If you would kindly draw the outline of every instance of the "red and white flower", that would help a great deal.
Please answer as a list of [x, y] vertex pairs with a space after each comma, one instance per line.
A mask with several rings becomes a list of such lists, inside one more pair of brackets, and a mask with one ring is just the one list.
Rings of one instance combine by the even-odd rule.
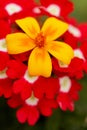
[[74, 109], [74, 101], [78, 100], [79, 96], [78, 98], [78, 92], [81, 88], [81, 85], [74, 80], [67, 76], [62, 76], [64, 77], [60, 77], [59, 80], [59, 90], [57, 98], [57, 102], [60, 108], [65, 111], [65, 110], [69, 109], [71, 111], [75, 110]]
[[58, 0], [60, 1], [52, 0], [40, 0], [41, 5], [37, 7], [34, 11], [37, 13], [41, 13], [47, 15], [58, 17], [62, 17], [60, 16], [65, 17], [67, 17], [69, 14], [70, 13], [73, 11], [73, 6], [72, 2], [71, 2], [68, 0]]
[[9, 56], [7, 51], [6, 42], [4, 38], [2, 39], [0, 39], [0, 70], [2, 70], [6, 68], [7, 67], [7, 63], [9, 60]]
[[31, 1], [25, 0], [20, 0], [22, 1], [16, 0], [9, 0], [11, 1], [7, 0], [2, 0], [4, 1], [0, 1], [0, 18], [4, 18], [8, 20], [9, 23], [10, 21], [10, 23], [15, 21], [16, 19], [23, 18], [29, 16], [35, 16], [35, 13], [33, 12], [33, 8], [37, 6], [36, 5], [34, 1], [32, 0]]
[[13, 93], [12, 88], [13, 81], [9, 78], [8, 77], [6, 73], [7, 68], [3, 69], [5, 70], [0, 71], [0, 96], [5, 96], [3, 97], [7, 98], [11, 97]]
[[25, 100], [22, 100], [20, 96], [18, 95], [13, 95], [8, 101], [8, 105], [13, 108], [19, 107], [16, 114], [17, 118], [20, 123], [25, 123], [27, 121], [29, 125], [34, 125], [38, 120], [40, 116], [40, 114], [44, 115], [45, 116], [51, 116], [53, 107], [54, 109], [58, 107], [58, 106], [55, 100], [51, 99], [46, 99], [45, 97], [40, 99], [38, 99], [38, 98], [34, 96], [33, 92], [32, 90], [31, 96]]

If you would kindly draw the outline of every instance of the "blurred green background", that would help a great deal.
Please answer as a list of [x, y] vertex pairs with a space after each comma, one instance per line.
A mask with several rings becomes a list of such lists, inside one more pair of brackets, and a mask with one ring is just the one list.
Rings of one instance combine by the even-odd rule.
[[[80, 81], [83, 86], [83, 88], [81, 92], [80, 93], [80, 99], [75, 104], [75, 111], [73, 112], [68, 112], [70, 111], [64, 112], [59, 109], [55, 111], [54, 111], [52, 116], [48, 118], [42, 117], [40, 119], [35, 126], [29, 126], [27, 123], [23, 124], [18, 123], [18, 122], [15, 116], [15, 110], [12, 109], [8, 107], [7, 103], [6, 105], [6, 100], [2, 98], [0, 98], [0, 130], [87, 130], [87, 75], [85, 75], [85, 78]], [[75, 5], [75, 9], [71, 16], [72, 16], [76, 17], [79, 22], [87, 22], [87, 0], [72, 0], [72, 3], [73, 1]]]
[[79, 22], [85, 22], [86, 21], [87, 23], [87, 0], [71, 0], [74, 4], [75, 5], [74, 9], [74, 13], [72, 15], [77, 18]]

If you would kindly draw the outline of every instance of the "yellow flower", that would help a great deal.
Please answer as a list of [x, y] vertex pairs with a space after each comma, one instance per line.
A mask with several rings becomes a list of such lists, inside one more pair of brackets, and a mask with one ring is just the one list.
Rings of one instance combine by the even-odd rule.
[[7, 35], [6, 39], [7, 43], [7, 47], [9, 55], [10, 54], [17, 54], [22, 53], [27, 51], [32, 50], [32, 51], [29, 57], [28, 64], [28, 70], [30, 75], [33, 76], [42, 75], [40, 76], [49, 77], [51, 74], [52, 68], [52, 64], [50, 54], [52, 55], [59, 60], [65, 63], [65, 64], [69, 64], [74, 55], [73, 52], [72, 48], [70, 46], [63, 42], [57, 41], [53, 41], [56, 39], [64, 33], [68, 28], [68, 24], [65, 23], [53, 17], [48, 18], [43, 25], [41, 29], [38, 23], [35, 19], [36, 18], [30, 17], [28, 17], [23, 19], [17, 20], [16, 21], [16, 22], [25, 33], [16, 33]]

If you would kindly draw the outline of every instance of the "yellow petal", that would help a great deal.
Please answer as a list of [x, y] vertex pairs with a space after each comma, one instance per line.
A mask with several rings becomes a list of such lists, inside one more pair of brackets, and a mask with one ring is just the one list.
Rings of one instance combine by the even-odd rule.
[[59, 60], [66, 64], [69, 64], [71, 60], [74, 56], [74, 53], [72, 48], [67, 44], [63, 42], [53, 41], [49, 43], [49, 45], [48, 43], [46, 47], [49, 53], [50, 53]]
[[52, 69], [52, 65], [50, 56], [47, 51], [41, 48], [36, 47], [31, 53], [29, 58], [28, 65], [29, 74], [32, 76], [40, 76], [49, 77], [51, 74]]
[[65, 32], [66, 32], [68, 28], [68, 24], [57, 19], [53, 17], [51, 17], [47, 19], [44, 24], [41, 30], [46, 37], [46, 41], [51, 41], [56, 39], [60, 36]]
[[36, 45], [34, 44], [34, 40], [30, 39], [25, 33], [13, 33], [15, 34], [11, 34], [7, 35], [6, 40], [7, 45], [8, 53], [13, 54], [17, 54], [28, 51], [34, 48]]
[[30, 38], [35, 39], [38, 33], [40, 33], [40, 28], [38, 22], [36, 21], [37, 20], [32, 17], [27, 17], [22, 19], [16, 20], [16, 22], [20, 27]]

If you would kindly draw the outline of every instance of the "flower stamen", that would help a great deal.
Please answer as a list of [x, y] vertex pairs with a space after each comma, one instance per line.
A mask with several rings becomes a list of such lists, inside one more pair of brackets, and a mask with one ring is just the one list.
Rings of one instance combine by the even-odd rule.
[[42, 32], [40, 33], [39, 33], [35, 39], [35, 44], [40, 48], [44, 46], [45, 41], [45, 37]]

